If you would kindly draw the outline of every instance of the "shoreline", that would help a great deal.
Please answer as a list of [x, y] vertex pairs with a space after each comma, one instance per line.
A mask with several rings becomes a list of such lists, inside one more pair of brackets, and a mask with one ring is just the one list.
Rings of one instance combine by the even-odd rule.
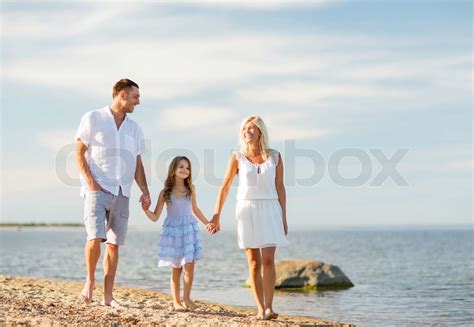
[[102, 284], [95, 287], [92, 304], [86, 305], [81, 303], [77, 297], [84, 283], [80, 282], [0, 275], [0, 311], [5, 312], [0, 318], [0, 325], [47, 325], [52, 326], [73, 324], [126, 325], [218, 325], [235, 326], [250, 325], [295, 326], [342, 326], [347, 327], [355, 325], [316, 318], [300, 316], [289, 316], [281, 315], [278, 319], [269, 321], [260, 321], [255, 319], [256, 310], [227, 305], [206, 301], [194, 300], [200, 307], [194, 311], [176, 312], [172, 310], [171, 296], [158, 291], [122, 286], [115, 286], [114, 295], [124, 306], [120, 308], [105, 307], [100, 305], [100, 297], [103, 292]]

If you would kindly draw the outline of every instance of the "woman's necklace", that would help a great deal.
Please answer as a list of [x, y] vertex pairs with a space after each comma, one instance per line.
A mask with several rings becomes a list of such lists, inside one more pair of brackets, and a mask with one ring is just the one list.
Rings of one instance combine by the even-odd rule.
[[[261, 172], [261, 166], [260, 168], [261, 163], [254, 163], [252, 162], [256, 168], [257, 172], [257, 174], [260, 174]], [[261, 154], [260, 152], [258, 156], [254, 156], [256, 157], [260, 157], [261, 155]], [[255, 159], [254, 157], [253, 159]]]

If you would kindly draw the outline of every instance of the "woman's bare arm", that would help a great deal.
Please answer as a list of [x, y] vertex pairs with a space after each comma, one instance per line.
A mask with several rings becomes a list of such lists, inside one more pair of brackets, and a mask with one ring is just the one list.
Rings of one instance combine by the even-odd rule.
[[283, 223], [285, 234], [286, 236], [288, 233], [288, 229], [286, 213], [286, 190], [284, 184], [284, 171], [283, 162], [280, 154], [278, 154], [279, 158], [278, 163], [276, 169], [276, 189], [278, 194], [278, 198], [280, 205], [282, 209], [283, 217]]
[[227, 168], [222, 185], [221, 185], [216, 201], [214, 213], [213, 217], [211, 221], [216, 227], [216, 231], [220, 230], [220, 215], [231, 186], [234, 178], [237, 174], [238, 170], [238, 162], [236, 156], [236, 154], [232, 154], [229, 160]]

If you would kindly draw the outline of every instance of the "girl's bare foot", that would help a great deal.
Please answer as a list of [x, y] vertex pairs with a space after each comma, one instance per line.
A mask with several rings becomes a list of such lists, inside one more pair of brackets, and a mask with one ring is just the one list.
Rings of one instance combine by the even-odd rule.
[[79, 296], [80, 299], [83, 303], [88, 304], [91, 302], [92, 298], [93, 291], [94, 287], [94, 282], [90, 281], [86, 281], [82, 290]]
[[181, 312], [187, 311], [187, 308], [185, 307], [180, 303], [174, 303], [173, 306], [174, 307], [174, 311]]
[[183, 306], [188, 309], [191, 310], [197, 309], [198, 307], [194, 302], [189, 299], [190, 300], [183, 300]]
[[114, 299], [113, 299], [109, 301], [102, 300], [101, 305], [105, 306], [109, 306], [115, 308], [120, 308], [122, 306], [119, 302]]
[[267, 316], [268, 320], [277, 319], [279, 315], [278, 313], [274, 312], [271, 308], [267, 308], [265, 312], [266, 316]]

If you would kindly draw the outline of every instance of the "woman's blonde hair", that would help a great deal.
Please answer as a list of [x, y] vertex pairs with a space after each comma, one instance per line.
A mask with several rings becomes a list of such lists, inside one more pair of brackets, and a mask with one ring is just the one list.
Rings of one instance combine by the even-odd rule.
[[192, 175], [191, 162], [187, 157], [183, 156], [176, 156], [171, 162], [168, 169], [168, 174], [164, 184], [163, 192], [164, 198], [166, 202], [171, 202], [171, 196], [172, 190], [175, 185], [175, 173], [177, 169], [178, 165], [181, 160], [185, 160], [188, 163], [190, 172], [188, 177], [184, 180], [184, 184], [187, 190], [186, 197], [191, 197], [194, 192], [194, 188], [192, 182]]
[[249, 149], [248, 143], [245, 142], [245, 138], [242, 132], [244, 128], [248, 123], [252, 123], [259, 129], [260, 133], [259, 148], [261, 149], [262, 153], [261, 153], [264, 160], [265, 160], [269, 157], [270, 153], [269, 145], [269, 141], [267, 129], [265, 124], [261, 117], [254, 115], [248, 117], [243, 120], [240, 129], [239, 136], [239, 140], [241, 151], [245, 154], [247, 154]]

